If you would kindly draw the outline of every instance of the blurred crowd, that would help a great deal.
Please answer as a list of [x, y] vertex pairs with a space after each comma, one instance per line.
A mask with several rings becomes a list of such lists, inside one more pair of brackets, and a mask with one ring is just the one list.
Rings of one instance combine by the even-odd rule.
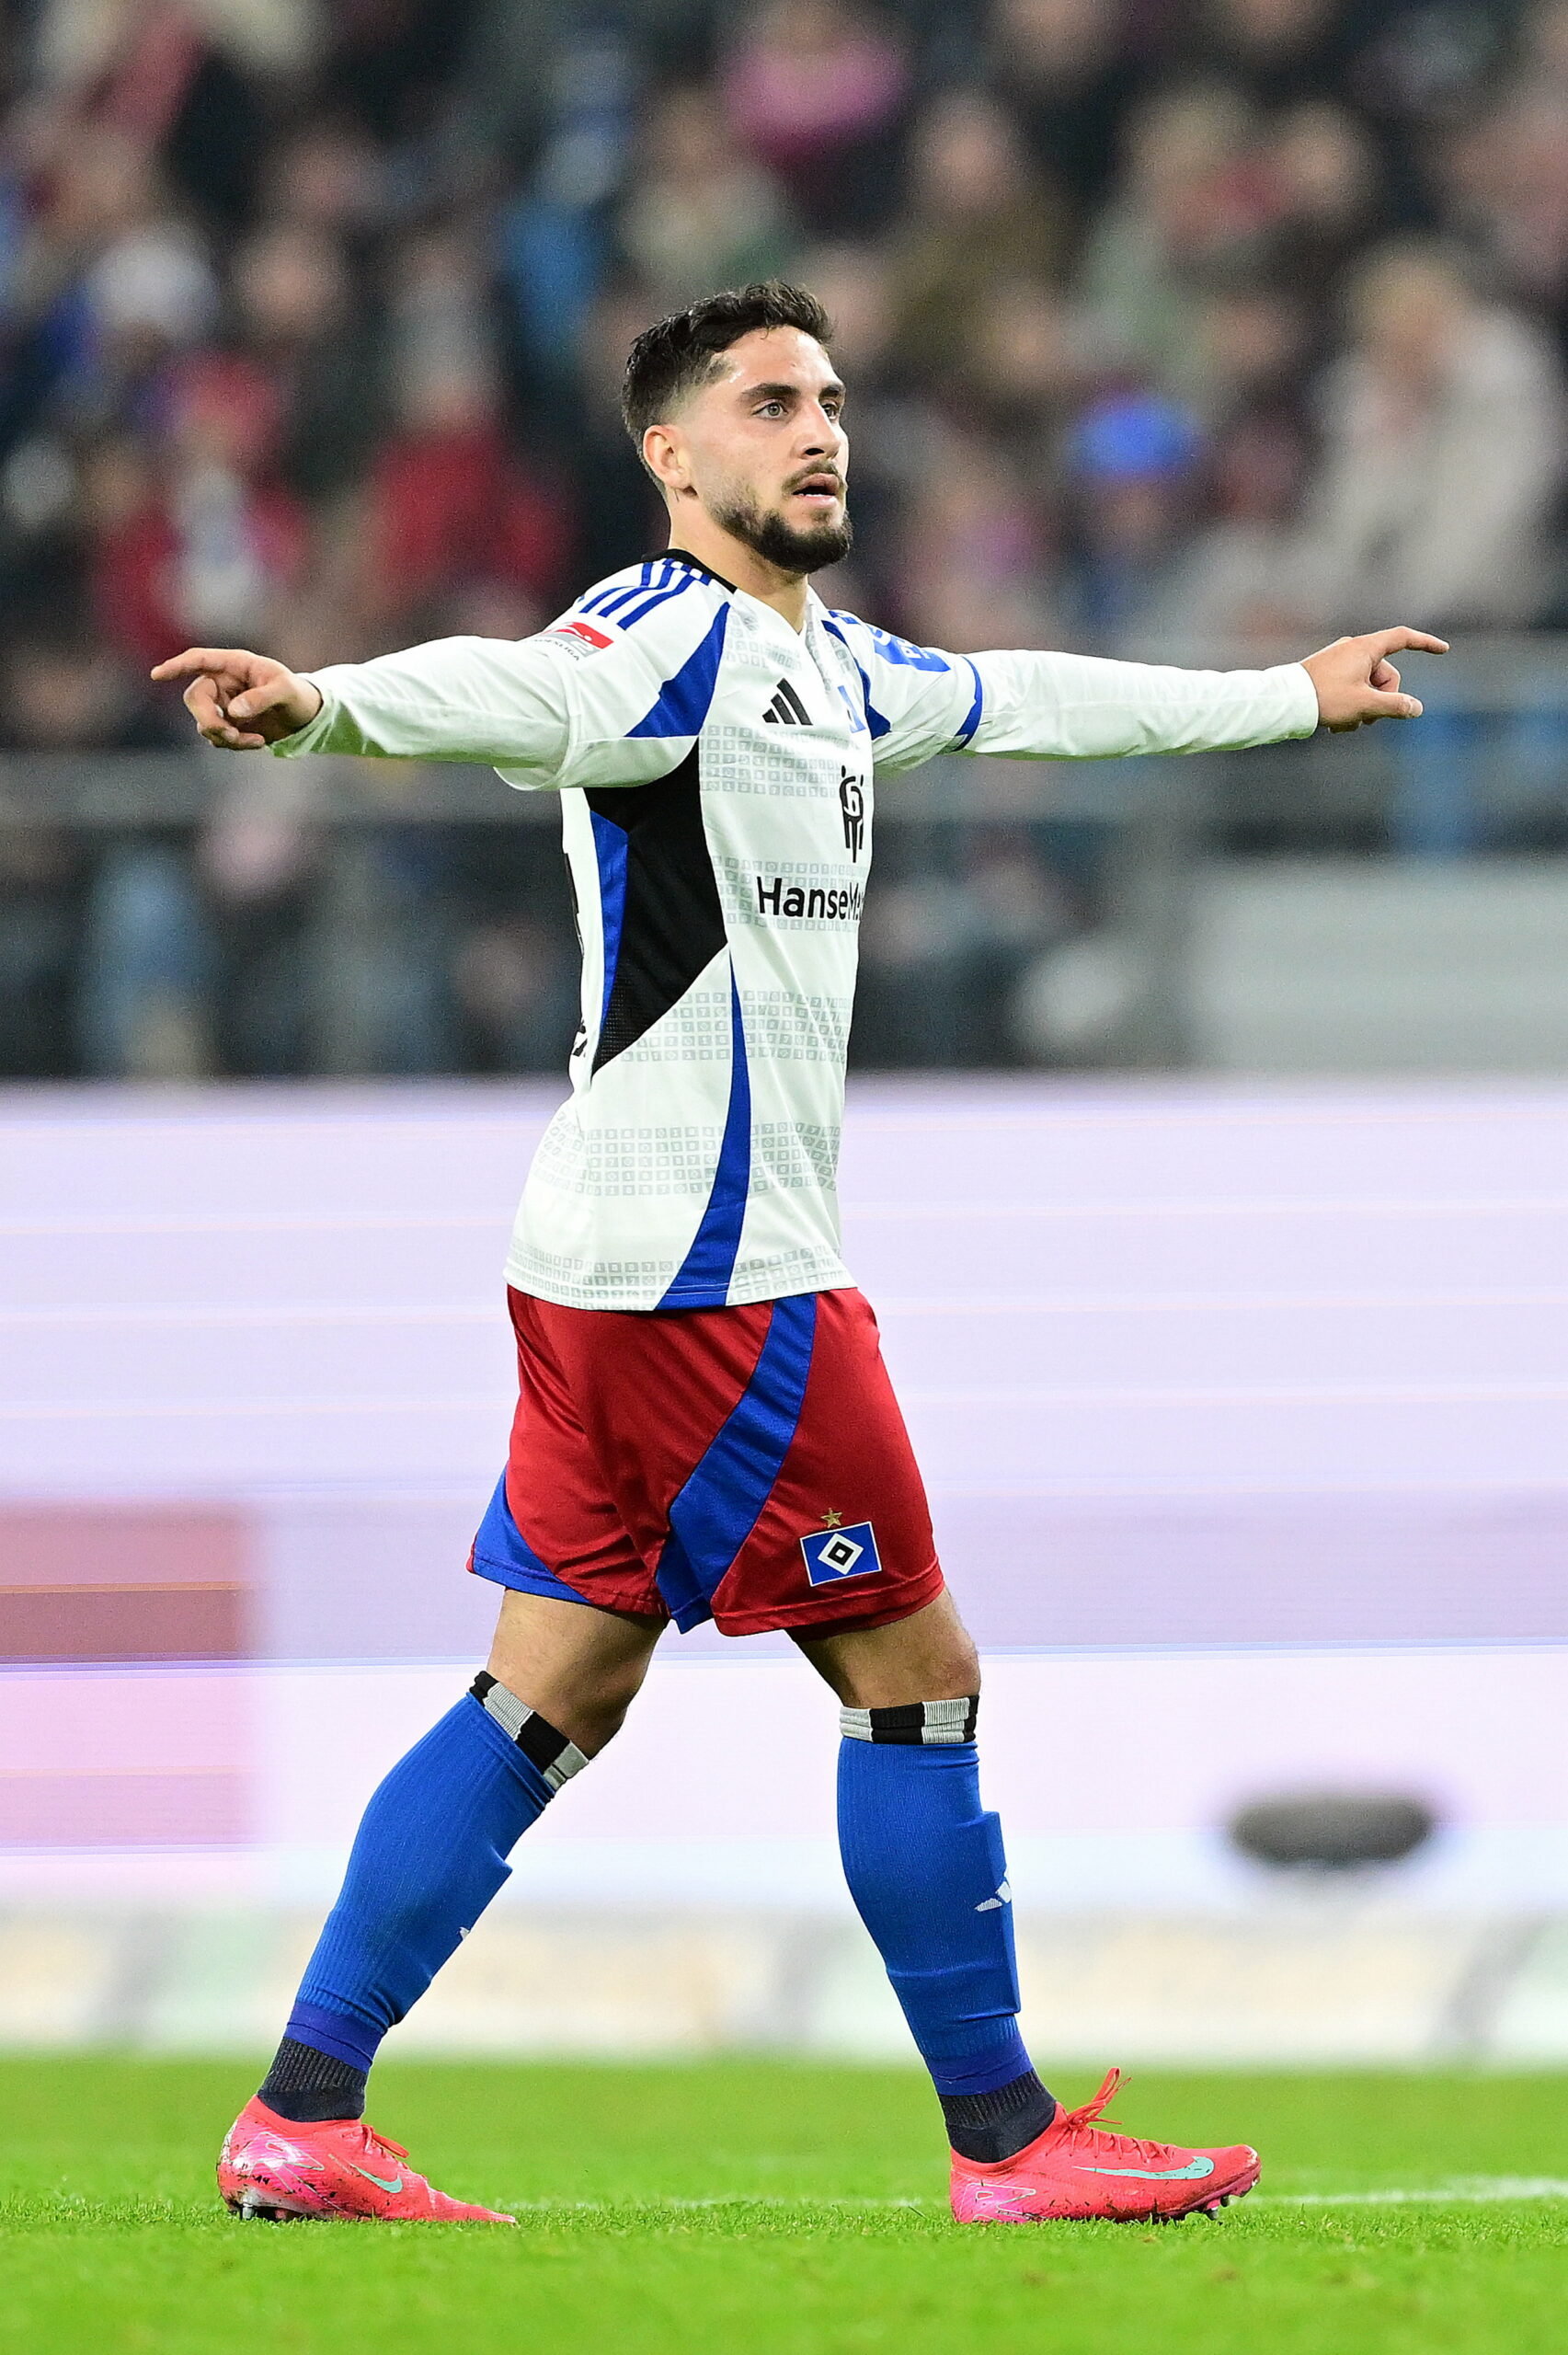
[[[0, 749], [42, 756], [184, 743], [179, 705], [143, 684], [150, 662], [189, 641], [247, 642], [305, 667], [456, 630], [523, 636], [593, 578], [658, 544], [662, 524], [616, 413], [625, 345], [648, 319], [715, 287], [780, 271], [812, 285], [835, 315], [850, 398], [857, 546], [830, 596], [949, 648], [1034, 643], [1238, 658], [1392, 617], [1443, 629], [1568, 626], [1562, 505], [1568, 294], [1568, 0], [1414, 0], [1382, 13], [1322, 0], [9, 0], [0, 137]], [[568, 919], [538, 832], [383, 824], [344, 847], [315, 823], [294, 771], [235, 762], [197, 832], [0, 822], [0, 1071], [17, 1074], [507, 1070], [556, 1065], [573, 1026]], [[892, 876], [867, 913], [868, 1017], [876, 1060], [1022, 1060], [1053, 1051], [1031, 1017], [1040, 958], [1093, 923], [1101, 879], [1082, 848], [1019, 832]], [[934, 954], [949, 994], [933, 1035], [876, 1014]]]

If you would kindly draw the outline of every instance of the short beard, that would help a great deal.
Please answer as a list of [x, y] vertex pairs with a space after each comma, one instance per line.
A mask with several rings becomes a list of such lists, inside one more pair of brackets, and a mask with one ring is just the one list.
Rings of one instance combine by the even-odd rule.
[[776, 511], [762, 512], [748, 497], [714, 510], [715, 520], [727, 532], [781, 571], [804, 576], [846, 558], [853, 546], [853, 533], [847, 511], [840, 522], [821, 523], [807, 531], [796, 531]]

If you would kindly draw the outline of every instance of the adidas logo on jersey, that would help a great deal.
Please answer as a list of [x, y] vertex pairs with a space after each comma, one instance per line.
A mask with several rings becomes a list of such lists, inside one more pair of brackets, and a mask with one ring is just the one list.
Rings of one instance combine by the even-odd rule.
[[810, 717], [799, 695], [787, 680], [781, 680], [772, 701], [763, 715], [764, 722], [784, 724], [810, 725]]

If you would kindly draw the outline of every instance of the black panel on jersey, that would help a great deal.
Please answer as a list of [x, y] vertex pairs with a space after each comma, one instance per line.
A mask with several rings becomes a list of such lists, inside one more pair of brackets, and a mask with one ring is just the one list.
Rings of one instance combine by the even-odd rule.
[[595, 1071], [637, 1040], [682, 997], [727, 943], [724, 917], [703, 821], [696, 746], [667, 778], [633, 788], [590, 788], [585, 798], [595, 815], [625, 831], [628, 838], [625, 899], [614, 978], [593, 1063]]

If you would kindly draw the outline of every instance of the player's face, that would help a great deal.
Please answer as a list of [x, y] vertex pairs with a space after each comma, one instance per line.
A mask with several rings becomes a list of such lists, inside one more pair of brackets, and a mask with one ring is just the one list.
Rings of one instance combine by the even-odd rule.
[[751, 331], [722, 355], [722, 373], [685, 403], [671, 436], [684, 459], [689, 489], [716, 523], [784, 571], [804, 573], [841, 559], [853, 537], [846, 505], [848, 444], [841, 422], [844, 390], [822, 345], [796, 328]]

